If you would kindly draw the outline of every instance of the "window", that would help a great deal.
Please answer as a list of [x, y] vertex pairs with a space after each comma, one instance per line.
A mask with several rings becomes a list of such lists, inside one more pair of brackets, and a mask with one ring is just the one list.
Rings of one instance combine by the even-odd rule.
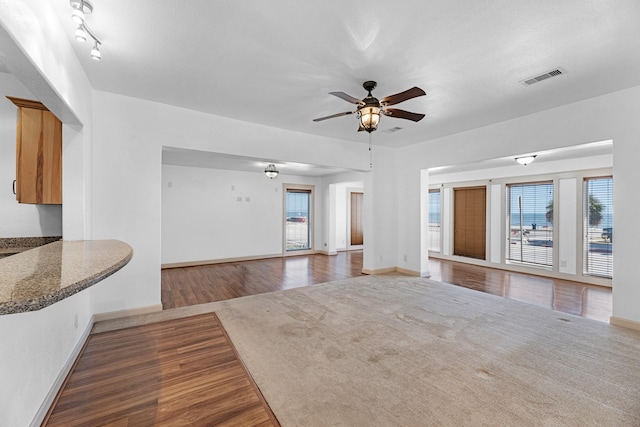
[[603, 177], [601, 178], [588, 178], [584, 180], [583, 203], [584, 249], [584, 273], [589, 275], [612, 278], [613, 262], [612, 258], [613, 238], [613, 177]]
[[531, 265], [549, 267], [553, 266], [553, 182], [544, 182], [543, 183], [521, 184], [507, 185], [509, 233], [507, 255], [507, 261]]
[[429, 242], [428, 250], [436, 252], [440, 252], [441, 232], [441, 194], [440, 189], [436, 189], [432, 190], [429, 190], [428, 207], [428, 220]]
[[311, 207], [312, 191], [309, 189], [302, 189], [286, 188], [286, 201], [285, 214], [286, 218], [285, 233], [285, 237], [286, 251], [311, 250]]

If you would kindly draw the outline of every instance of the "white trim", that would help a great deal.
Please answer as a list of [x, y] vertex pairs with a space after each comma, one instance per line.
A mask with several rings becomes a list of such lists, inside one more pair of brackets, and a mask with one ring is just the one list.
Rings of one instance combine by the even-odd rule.
[[[346, 250], [359, 250], [363, 249], [364, 245], [352, 245], [351, 242], [351, 195], [354, 193], [362, 194], [364, 199], [364, 189], [355, 187], [347, 187], [346, 190], [346, 238], [347, 236]], [[364, 209], [363, 211], [362, 217], [364, 222]]]
[[235, 262], [266, 259], [273, 258], [281, 258], [283, 254], [279, 253], [277, 254], [271, 254], [251, 256], [242, 257], [238, 257], [219, 259], [205, 260], [182, 262], [162, 264], [160, 269], [166, 269], [186, 267], [206, 265]]
[[614, 316], [610, 316], [610, 324], [616, 326], [622, 327], [633, 330], [640, 331], [640, 322], [635, 321]]
[[47, 415], [67, 377], [69, 374], [81, 352], [92, 330], [95, 321], [93, 316], [87, 324], [76, 344], [72, 350], [55, 380], [49, 390], [32, 421], [29, 427], [39, 427], [42, 423]]
[[153, 313], [158, 311], [162, 311], [162, 304], [157, 304], [148, 306], [122, 310], [95, 314], [94, 313], [93, 320], [95, 323], [103, 321], [132, 316]]

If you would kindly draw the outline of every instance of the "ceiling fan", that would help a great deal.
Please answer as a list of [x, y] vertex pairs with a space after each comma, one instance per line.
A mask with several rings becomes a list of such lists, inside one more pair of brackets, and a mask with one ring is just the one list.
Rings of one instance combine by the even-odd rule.
[[377, 84], [375, 81], [367, 81], [362, 84], [368, 95], [364, 99], [360, 100], [349, 95], [343, 92], [330, 92], [330, 94], [338, 97], [348, 102], [358, 105], [358, 108], [354, 111], [349, 111], [315, 119], [312, 121], [317, 122], [324, 120], [356, 113], [360, 121], [358, 131], [366, 131], [370, 133], [376, 130], [380, 119], [381, 114], [386, 116], [411, 120], [418, 123], [426, 115], [393, 108], [387, 108], [387, 106], [394, 105], [416, 97], [426, 95], [425, 91], [417, 87], [414, 87], [403, 92], [388, 96], [379, 100], [372, 95], [371, 91], [376, 88]]

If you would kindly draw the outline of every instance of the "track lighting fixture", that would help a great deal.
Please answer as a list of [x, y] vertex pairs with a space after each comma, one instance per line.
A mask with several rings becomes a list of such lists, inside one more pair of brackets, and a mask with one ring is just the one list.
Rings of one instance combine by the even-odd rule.
[[89, 0], [70, 0], [70, 5], [73, 10], [71, 16], [74, 22], [78, 24], [78, 26], [75, 32], [75, 37], [77, 41], [84, 42], [87, 40], [87, 34], [93, 39], [94, 44], [90, 54], [91, 58], [95, 60], [101, 60], [101, 53], [99, 47], [101, 43], [99, 39], [95, 35], [88, 27], [86, 21], [86, 15], [93, 13], [93, 6]]

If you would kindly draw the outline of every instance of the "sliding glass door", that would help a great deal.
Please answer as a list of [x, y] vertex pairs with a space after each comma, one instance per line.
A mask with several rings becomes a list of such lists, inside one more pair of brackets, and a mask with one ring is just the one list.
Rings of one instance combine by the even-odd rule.
[[286, 187], [285, 210], [285, 248], [287, 252], [296, 251], [304, 251], [312, 249], [312, 187], [296, 187]]

